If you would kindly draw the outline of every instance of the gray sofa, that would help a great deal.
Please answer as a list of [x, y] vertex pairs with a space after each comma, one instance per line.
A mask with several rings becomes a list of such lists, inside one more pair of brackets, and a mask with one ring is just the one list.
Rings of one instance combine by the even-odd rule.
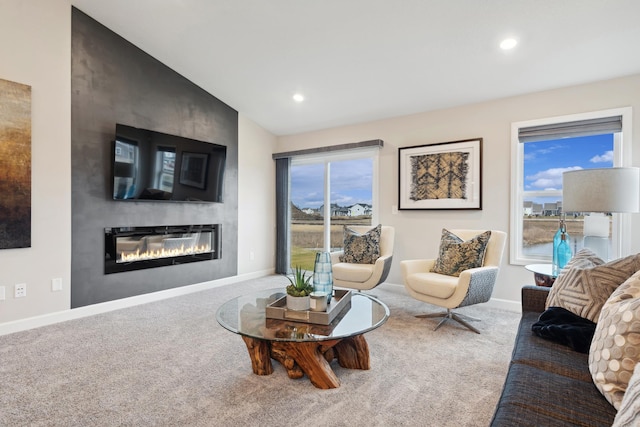
[[588, 355], [577, 352], [566, 346], [540, 338], [532, 333], [531, 328], [545, 308], [545, 302], [550, 288], [534, 286], [525, 286], [522, 290], [522, 316], [513, 351], [512, 358], [501, 396], [492, 419], [491, 426], [553, 427], [558, 426], [612, 426], [616, 413], [615, 408], [603, 397], [594, 384], [588, 366]]

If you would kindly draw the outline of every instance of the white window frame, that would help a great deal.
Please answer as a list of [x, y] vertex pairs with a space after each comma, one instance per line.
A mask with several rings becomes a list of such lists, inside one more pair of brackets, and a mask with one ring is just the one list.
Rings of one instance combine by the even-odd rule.
[[[513, 122], [511, 126], [511, 203], [510, 226], [510, 264], [523, 265], [539, 262], [551, 262], [551, 254], [547, 257], [524, 256], [522, 248], [524, 208], [523, 204], [524, 182], [524, 144], [519, 141], [519, 129], [528, 127], [617, 116], [622, 116], [622, 129], [621, 136], [614, 137], [614, 167], [627, 167], [632, 165], [631, 149], [632, 145], [632, 108], [628, 107], [618, 108], [525, 121]], [[612, 230], [612, 259], [630, 253], [631, 243], [631, 233], [630, 214], [613, 213]], [[541, 195], [547, 196], [555, 194], [548, 191]], [[557, 195], [561, 197], [563, 192], [558, 191]]]

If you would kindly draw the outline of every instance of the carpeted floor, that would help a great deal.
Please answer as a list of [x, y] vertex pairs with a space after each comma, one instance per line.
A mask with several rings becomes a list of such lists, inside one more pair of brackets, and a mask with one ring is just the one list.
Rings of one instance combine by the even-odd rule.
[[490, 420], [504, 381], [520, 314], [477, 306], [467, 307], [459, 311], [484, 320], [473, 324], [483, 332], [480, 336], [450, 322], [434, 333], [435, 319], [417, 319], [414, 315], [439, 309], [409, 298], [401, 286], [384, 284], [370, 292], [389, 306], [392, 315], [385, 325], [366, 334], [371, 356], [371, 371], [343, 369], [334, 362], [334, 369], [342, 384], [338, 389], [318, 390], [305, 378], [294, 380], [288, 378], [284, 369], [274, 360], [274, 373], [269, 376], [254, 376], [246, 348], [240, 337], [220, 327], [215, 318], [216, 309], [228, 299], [255, 290], [286, 286], [287, 280], [281, 276], [270, 276], [188, 295], [0, 337], [0, 426], [397, 426], [487, 426]]

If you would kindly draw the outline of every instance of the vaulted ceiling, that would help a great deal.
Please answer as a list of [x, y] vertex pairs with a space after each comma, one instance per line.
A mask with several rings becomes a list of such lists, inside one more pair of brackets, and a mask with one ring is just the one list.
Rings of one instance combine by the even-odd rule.
[[[70, 0], [73, 5], [276, 135], [285, 135], [468, 104], [640, 73], [640, 1], [632, 0], [214, 0]], [[519, 41], [514, 49], [505, 52], [498, 44], [509, 36]], [[305, 96], [302, 103], [291, 99], [296, 92]]]

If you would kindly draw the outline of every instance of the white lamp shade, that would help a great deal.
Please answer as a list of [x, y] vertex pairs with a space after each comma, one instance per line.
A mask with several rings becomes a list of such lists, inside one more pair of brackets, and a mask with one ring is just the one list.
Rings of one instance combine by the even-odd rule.
[[604, 168], [576, 170], [563, 173], [563, 212], [638, 212], [640, 208], [640, 169], [633, 167], [620, 167], [616, 168]]

